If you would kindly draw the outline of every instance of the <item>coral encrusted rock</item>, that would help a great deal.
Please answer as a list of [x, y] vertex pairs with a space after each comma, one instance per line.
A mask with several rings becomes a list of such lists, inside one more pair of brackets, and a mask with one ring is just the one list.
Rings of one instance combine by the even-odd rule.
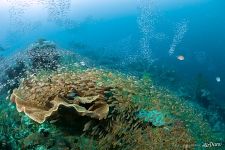
[[56, 70], [58, 67], [60, 59], [60, 55], [58, 49], [55, 44], [55, 43], [43, 39], [39, 39], [36, 43], [33, 44], [28, 48], [27, 53], [31, 62], [33, 69], [39, 69]]
[[29, 117], [33, 120], [39, 123], [43, 123], [45, 120], [58, 113], [59, 107], [63, 106], [69, 109], [73, 108], [78, 116], [85, 116], [96, 119], [100, 120], [106, 118], [109, 111], [109, 106], [106, 101], [109, 97], [105, 97], [105, 93], [112, 89], [109, 87], [98, 86], [95, 81], [96, 81], [97, 77], [93, 75], [90, 71], [88, 72], [76, 73], [60, 73], [48, 75], [32, 76], [24, 80], [17, 89], [14, 90], [11, 96], [11, 101], [15, 103], [17, 108], [18, 112], [23, 112]]

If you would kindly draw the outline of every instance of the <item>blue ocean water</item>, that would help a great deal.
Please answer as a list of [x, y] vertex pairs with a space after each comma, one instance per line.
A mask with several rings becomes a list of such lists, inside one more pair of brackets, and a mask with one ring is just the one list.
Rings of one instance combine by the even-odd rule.
[[[192, 97], [190, 101], [201, 103], [205, 107], [209, 107], [208, 102], [212, 103], [221, 108], [225, 108], [225, 37], [225, 1], [221, 0], [147, 0], [91, 0], [5, 0], [0, 0], [0, 56], [8, 58], [23, 50], [29, 45], [41, 38], [55, 42], [60, 48], [70, 50], [77, 53], [86, 58], [90, 59], [91, 64], [105, 68], [120, 71], [124, 73], [140, 77], [146, 74], [150, 75], [158, 85], [167, 87], [176, 93], [188, 97]], [[200, 95], [209, 94], [210, 98], [206, 100], [207, 102], [199, 102], [195, 96], [197, 87], [201, 91]]]

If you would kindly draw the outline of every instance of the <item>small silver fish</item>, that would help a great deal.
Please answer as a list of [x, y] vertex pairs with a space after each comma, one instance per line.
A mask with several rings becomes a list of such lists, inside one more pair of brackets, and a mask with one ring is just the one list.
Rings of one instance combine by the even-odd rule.
[[57, 122], [58, 121], [60, 120], [58, 119], [54, 119], [56, 120], [51, 120], [50, 123], [52, 124]]
[[216, 77], [216, 81], [219, 82], [221, 82], [221, 78], [220, 77]]

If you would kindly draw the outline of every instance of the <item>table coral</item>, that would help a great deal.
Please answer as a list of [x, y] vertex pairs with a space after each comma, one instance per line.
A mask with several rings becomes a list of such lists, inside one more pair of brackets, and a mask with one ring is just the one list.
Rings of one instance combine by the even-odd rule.
[[19, 87], [13, 91], [11, 97], [11, 101], [15, 102], [18, 112], [23, 112], [29, 117], [33, 120], [39, 123], [43, 123], [44, 121], [57, 113], [60, 106], [64, 106], [69, 108], [73, 108], [79, 116], [86, 116], [100, 120], [106, 118], [109, 111], [109, 107], [106, 101], [108, 97], [105, 97], [104, 93], [110, 90], [110, 87], [97, 86], [95, 82], [97, 78], [89, 72], [83, 73], [70, 73], [54, 74], [50, 76], [40, 76], [42, 77], [33, 76], [23, 81]]

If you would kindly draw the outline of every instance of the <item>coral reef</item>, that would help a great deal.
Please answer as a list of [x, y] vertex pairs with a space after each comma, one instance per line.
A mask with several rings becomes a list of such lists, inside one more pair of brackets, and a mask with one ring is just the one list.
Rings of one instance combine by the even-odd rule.
[[[174, 95], [168, 90], [164, 88], [155, 86], [152, 82], [150, 77], [139, 78], [123, 74], [116, 72], [93, 68], [93, 70], [71, 65], [69, 68], [51, 72], [47, 71], [40, 71], [35, 74], [31, 74], [21, 82], [19, 87], [12, 92], [11, 97], [11, 101], [15, 103], [16, 107], [12, 104], [9, 107], [6, 100], [1, 106], [7, 106], [1, 109], [1, 120], [5, 120], [4, 126], [0, 127], [2, 132], [8, 136], [1, 140], [1, 146], [7, 146], [13, 149], [48, 149], [52, 150], [57, 149], [69, 149], [73, 150], [80, 149], [96, 149], [100, 150], [113, 149], [153, 150], [158, 149], [195, 149], [204, 142], [211, 141], [219, 142], [224, 139], [224, 135], [217, 133], [213, 133], [211, 128], [204, 118], [205, 110], [198, 105], [194, 105]], [[19, 113], [15, 110], [21, 111], [25, 113]]]

